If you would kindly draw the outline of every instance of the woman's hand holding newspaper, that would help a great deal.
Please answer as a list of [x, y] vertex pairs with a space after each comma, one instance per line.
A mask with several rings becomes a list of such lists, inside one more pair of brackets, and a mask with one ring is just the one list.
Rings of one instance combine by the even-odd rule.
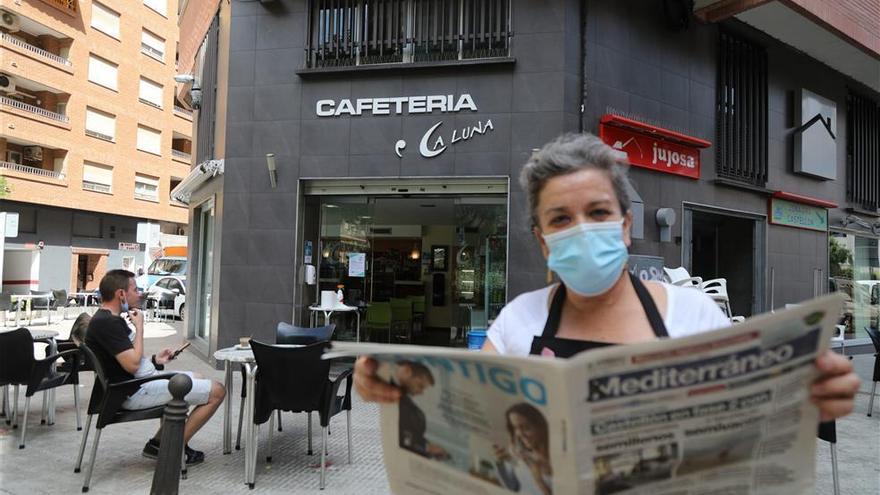
[[854, 408], [854, 397], [860, 386], [860, 380], [853, 370], [852, 362], [845, 357], [829, 350], [817, 358], [816, 363], [820, 375], [813, 384], [811, 390], [811, 400], [819, 409], [821, 416], [821, 421], [828, 421], [848, 415]]

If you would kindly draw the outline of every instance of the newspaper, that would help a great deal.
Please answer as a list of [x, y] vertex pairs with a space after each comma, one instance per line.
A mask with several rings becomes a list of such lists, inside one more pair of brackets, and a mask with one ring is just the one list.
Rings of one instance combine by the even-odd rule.
[[381, 406], [381, 424], [385, 463], [392, 490], [399, 494], [619, 494], [800, 494], [813, 492], [818, 411], [809, 400], [809, 386], [817, 374], [813, 360], [827, 349], [844, 300], [837, 294], [819, 298], [785, 311], [754, 317], [736, 326], [688, 337], [597, 349], [567, 359], [504, 356], [456, 349], [397, 345], [334, 343], [330, 355], [371, 355], [380, 362], [379, 375], [405, 391], [400, 403]]

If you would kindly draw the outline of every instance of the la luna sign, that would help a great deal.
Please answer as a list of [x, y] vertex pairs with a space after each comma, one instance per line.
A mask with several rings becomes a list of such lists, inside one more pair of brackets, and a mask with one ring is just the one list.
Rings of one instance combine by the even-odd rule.
[[[345, 116], [378, 115], [398, 115], [444, 113], [457, 113], [465, 111], [477, 112], [478, 108], [471, 94], [451, 95], [404, 96], [377, 98], [343, 99], [339, 100], [325, 99], [316, 101], [316, 116], [324, 118], [329, 118]], [[438, 156], [457, 143], [475, 138], [494, 130], [494, 125], [491, 119], [478, 120], [472, 125], [454, 129], [449, 133], [445, 133], [440, 128], [444, 122], [438, 121], [425, 130], [419, 142], [418, 151], [423, 158], [432, 158]], [[401, 159], [408, 143], [400, 138], [394, 145], [394, 153]]]

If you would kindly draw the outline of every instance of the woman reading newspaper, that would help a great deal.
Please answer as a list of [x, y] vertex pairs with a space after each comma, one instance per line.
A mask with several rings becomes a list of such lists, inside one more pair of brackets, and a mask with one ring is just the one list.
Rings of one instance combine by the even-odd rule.
[[[568, 134], [558, 138], [533, 154], [521, 173], [520, 182], [527, 195], [532, 229], [548, 266], [561, 279], [560, 283], [520, 295], [506, 306], [490, 328], [482, 351], [505, 354], [566, 357], [598, 347], [691, 335], [729, 325], [728, 321], [715, 303], [700, 291], [654, 282], [643, 282], [626, 270], [633, 218], [626, 186], [627, 177], [620, 153], [590, 134]], [[812, 400], [818, 406], [823, 422], [843, 416], [851, 412], [859, 381], [847, 359], [829, 350], [815, 362], [821, 375], [812, 386]], [[375, 360], [361, 357], [356, 364], [355, 381], [358, 391], [367, 401], [388, 402], [399, 400], [401, 391], [377, 378]]]

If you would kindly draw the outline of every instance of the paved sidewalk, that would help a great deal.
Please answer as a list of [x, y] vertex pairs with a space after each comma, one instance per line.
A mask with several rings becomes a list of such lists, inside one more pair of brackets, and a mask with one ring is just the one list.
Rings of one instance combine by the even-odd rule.
[[[234, 451], [229, 455], [222, 455], [222, 409], [191, 442], [193, 447], [206, 452], [206, 463], [190, 469], [189, 478], [180, 482], [181, 494], [252, 493], [284, 493], [381, 494], [389, 492], [381, 451], [377, 407], [361, 401], [356, 395], [353, 411], [353, 465], [346, 464], [345, 416], [334, 418], [329, 450], [331, 461], [339, 461], [328, 470], [327, 487], [323, 493], [318, 490], [319, 471], [314, 466], [321, 458], [306, 455], [306, 415], [283, 414], [283, 433], [275, 433], [273, 441], [273, 464], [265, 463], [265, 450], [258, 456], [256, 490], [249, 491], [243, 481], [243, 451]], [[56, 425], [46, 427], [39, 424], [41, 396], [32, 401], [26, 450], [17, 450], [19, 430], [13, 430], [0, 420], [0, 493], [17, 495], [79, 493], [84, 475], [72, 473], [81, 436], [75, 429], [72, 387], [58, 389]], [[841, 493], [845, 495], [880, 494], [880, 397], [875, 401], [873, 418], [865, 416], [874, 356], [860, 356], [853, 361], [863, 381], [855, 413], [838, 422], [838, 453]], [[144, 443], [155, 431], [157, 420], [108, 426], [102, 436], [90, 494], [149, 493], [155, 463], [139, 455]], [[154, 322], [146, 324], [146, 352], [153, 353], [164, 347], [176, 347], [181, 341], [181, 322], [165, 323]], [[832, 494], [829, 448], [821, 441], [816, 444], [816, 495]], [[222, 382], [222, 372], [211, 368], [186, 351], [172, 368], [195, 371]], [[235, 393], [229, 398], [233, 401], [233, 420], [237, 426], [240, 384], [240, 375], [236, 373]], [[87, 402], [91, 388], [92, 373], [82, 373], [81, 398]], [[66, 337], [73, 320], [50, 326]], [[263, 425], [260, 445], [264, 450], [268, 425]], [[317, 446], [320, 437], [316, 426], [314, 437]]]
[[[268, 423], [261, 428], [260, 454], [257, 464], [256, 488], [251, 492], [244, 483], [244, 452], [235, 450], [229, 455], [222, 455], [222, 407], [202, 430], [192, 439], [191, 446], [206, 453], [206, 463], [190, 468], [188, 479], [180, 481], [180, 493], [186, 494], [251, 493], [288, 493], [377, 494], [389, 492], [380, 443], [378, 408], [355, 397], [352, 414], [353, 465], [346, 464], [345, 414], [337, 416], [332, 420], [328, 452], [330, 460], [337, 463], [328, 469], [326, 490], [319, 490], [320, 428], [317, 417], [313, 418], [314, 456], [306, 455], [306, 414], [284, 413], [282, 432], [273, 435], [273, 463], [264, 462]], [[56, 422], [53, 426], [40, 425], [40, 393], [31, 402], [26, 449], [18, 450], [19, 430], [0, 423], [0, 493], [20, 495], [80, 493], [84, 475], [72, 473], [82, 434], [76, 431], [72, 387], [58, 388]], [[159, 421], [144, 421], [108, 426], [102, 434], [89, 494], [108, 494], [149, 493], [155, 461], [142, 457], [140, 453], [146, 440], [154, 434]], [[180, 321], [171, 323], [150, 322], [145, 329], [145, 352], [153, 353], [164, 347], [175, 347], [180, 344]], [[193, 370], [222, 383], [224, 372], [215, 370], [187, 351], [168, 369]], [[85, 409], [92, 386], [93, 373], [82, 373], [81, 409], [85, 423]], [[236, 373], [235, 392], [233, 398], [233, 443], [239, 408], [240, 374]], [[50, 328], [60, 331], [62, 338], [67, 337], [72, 320], [57, 325], [53, 318], [53, 326], [38, 325], [34, 328]], [[85, 471], [89, 453], [88, 449], [82, 466]], [[20, 400], [20, 412], [24, 403], [22, 390]], [[89, 446], [94, 435], [93, 423]]]

